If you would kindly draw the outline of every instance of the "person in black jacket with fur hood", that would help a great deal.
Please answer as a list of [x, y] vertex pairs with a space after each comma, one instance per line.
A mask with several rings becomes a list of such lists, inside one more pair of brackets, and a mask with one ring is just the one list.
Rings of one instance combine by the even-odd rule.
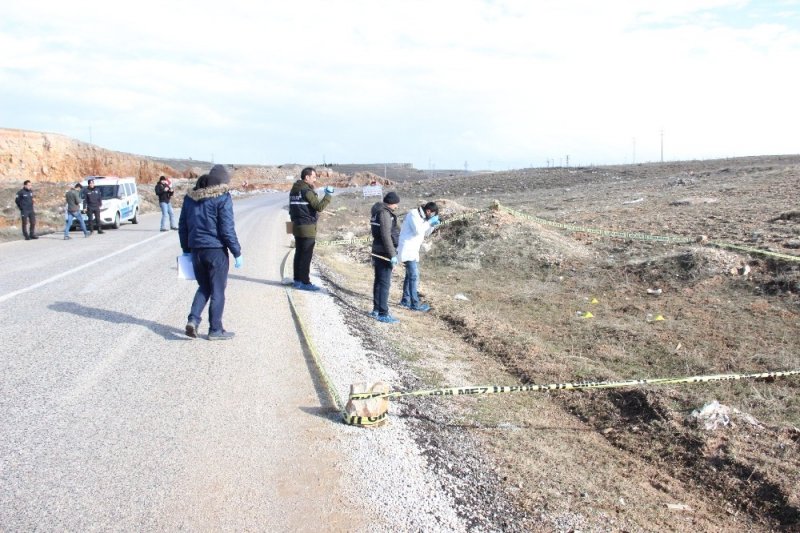
[[225, 303], [225, 295], [229, 266], [229, 251], [234, 255], [236, 268], [241, 268], [243, 261], [241, 249], [235, 229], [232, 197], [229, 192], [230, 175], [224, 165], [213, 165], [209, 173], [200, 177], [194, 189], [186, 195], [179, 219], [179, 236], [184, 255], [191, 255], [193, 267], [198, 286], [192, 304], [185, 330], [187, 336], [195, 338], [204, 308], [209, 301], [209, 340], [227, 340], [233, 337], [235, 333], [224, 330], [222, 320]]

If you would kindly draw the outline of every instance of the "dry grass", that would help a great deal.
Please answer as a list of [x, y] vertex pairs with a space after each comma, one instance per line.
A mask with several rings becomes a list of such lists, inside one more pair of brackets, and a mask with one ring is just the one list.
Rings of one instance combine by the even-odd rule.
[[[501, 214], [486, 212], [443, 227], [430, 240], [433, 248], [422, 257], [422, 291], [450, 336], [428, 326], [413, 333], [428, 339], [446, 338], [464, 344], [477, 355], [460, 359], [471, 371], [462, 375], [536, 383], [748, 372], [800, 368], [798, 352], [800, 274], [798, 266], [706, 247], [600, 239], [595, 236], [561, 233]], [[749, 522], [750, 527], [797, 527], [800, 523], [800, 501], [795, 489], [800, 473], [800, 403], [797, 378], [762, 382], [732, 382], [652, 388], [648, 390], [553, 394], [546, 405], [510, 414], [516, 402], [530, 406], [530, 399], [472, 401], [460, 406], [459, 419], [469, 426], [494, 426], [511, 418], [521, 427], [536, 427], [543, 412], [556, 419], [559, 411], [570, 413], [611, 448], [597, 448], [595, 457], [562, 450], [563, 456], [584, 462], [579, 468], [601, 461], [633, 461], [644, 471], [654, 467], [664, 486], [685, 498], [706, 502], [701, 529], [724, 529]], [[636, 178], [636, 193], [648, 198], [650, 210], [600, 206], [626, 187], [618, 180], [569, 175], [569, 202], [564, 202], [564, 189], [534, 175], [490, 177], [497, 183], [517, 182], [512, 195], [463, 179], [405, 185], [400, 197], [426, 198], [431, 191], [451, 192], [461, 205], [488, 206], [487, 190], [541, 216], [613, 229], [691, 234], [714, 225], [726, 239], [748, 235], [747, 245], [784, 242], [798, 233], [797, 220], [772, 216], [791, 211], [775, 187], [797, 182], [798, 169], [752, 164], [738, 171], [708, 171], [703, 181], [687, 166], [692, 196], [727, 193], [727, 201], [690, 206], [707, 214], [678, 212], [670, 205], [677, 169], [666, 167], [667, 175]], [[760, 426], [739, 423], [721, 433], [707, 433], [693, 425], [687, 415], [713, 399], [756, 417]], [[366, 232], [370, 200], [337, 198], [337, 210], [326, 219], [331, 236]], [[338, 269], [371, 279], [364, 250], [326, 250], [326, 260], [340, 263]], [[430, 386], [480, 383], [453, 383], [440, 352], [411, 357], [439, 370], [420, 370]], [[513, 439], [516, 451], [535, 454], [542, 441], [527, 433]], [[629, 519], [640, 526], [652, 518], [673, 529], [676, 523], [652, 509]], [[530, 204], [546, 204], [561, 196], [560, 207], [546, 215]], [[511, 475], [523, 475], [536, 461], [509, 464]], [[498, 458], [509, 455], [512, 448], [494, 442], [491, 447]], [[522, 506], [540, 502], [542, 495], [525, 494]], [[720, 501], [710, 504], [704, 494], [714, 493]], [[454, 300], [457, 293], [465, 294], [470, 301]], [[368, 284], [355, 290], [370, 295]], [[595, 318], [579, 318], [588, 310]], [[467, 349], [455, 348], [455, 358]], [[656, 297], [648, 289], [662, 289]]]

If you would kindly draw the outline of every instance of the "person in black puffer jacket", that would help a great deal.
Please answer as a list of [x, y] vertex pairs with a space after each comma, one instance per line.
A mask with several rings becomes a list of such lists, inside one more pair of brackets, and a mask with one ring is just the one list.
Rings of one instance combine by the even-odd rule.
[[226, 168], [220, 164], [213, 166], [208, 175], [200, 176], [194, 189], [185, 196], [178, 223], [180, 244], [185, 256], [190, 254], [198, 288], [194, 297], [185, 330], [187, 336], [195, 338], [204, 308], [209, 301], [209, 340], [227, 340], [234, 336], [233, 332], [225, 331], [222, 323], [229, 266], [229, 251], [235, 257], [235, 268], [241, 268], [243, 261], [241, 249], [235, 229], [232, 197], [229, 192], [230, 177]]

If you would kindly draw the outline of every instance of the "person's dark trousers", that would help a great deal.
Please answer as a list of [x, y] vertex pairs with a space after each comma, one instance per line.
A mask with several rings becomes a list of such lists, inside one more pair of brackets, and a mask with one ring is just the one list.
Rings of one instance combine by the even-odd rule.
[[35, 213], [21, 213], [21, 223], [23, 236], [27, 240], [34, 236], [35, 236], [35, 226], [36, 220]]
[[96, 228], [98, 233], [103, 233], [101, 225], [100, 210], [98, 209], [96, 210], [87, 210], [87, 222], [88, 222], [87, 226], [89, 231], [93, 231], [93, 226], [92, 221], [95, 220]]
[[293, 263], [294, 275], [294, 281], [310, 284], [310, 267], [315, 245], [315, 237], [307, 238], [295, 237], [295, 254]]
[[373, 258], [374, 272], [375, 276], [373, 286], [373, 312], [377, 311], [379, 316], [385, 316], [389, 315], [389, 295], [391, 283], [392, 270], [392, 266], [390, 262], [377, 258]]
[[209, 314], [209, 332], [218, 333], [223, 331], [222, 319], [225, 303], [225, 292], [229, 268], [229, 258], [227, 250], [223, 248], [192, 249], [192, 260], [195, 276], [198, 283], [198, 287], [193, 300], [188, 320], [196, 325], [200, 324], [203, 311], [210, 299]]

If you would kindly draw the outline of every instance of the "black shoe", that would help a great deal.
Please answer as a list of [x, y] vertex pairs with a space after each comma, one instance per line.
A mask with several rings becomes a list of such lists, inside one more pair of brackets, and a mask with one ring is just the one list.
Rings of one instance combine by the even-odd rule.
[[101, 230], [98, 230], [97, 232], [98, 234], [102, 234], [105, 232]]
[[188, 337], [193, 338], [197, 338], [197, 334], [196, 331], [197, 329], [197, 325], [191, 322], [188, 322], [185, 327], [185, 333]]
[[171, 227], [171, 230], [177, 230], [180, 228], [176, 227]]
[[160, 229], [161, 232], [165, 232], [169, 231], [168, 229], [164, 228]]
[[232, 339], [236, 333], [223, 330], [224, 331], [218, 332], [209, 332], [208, 336], [208, 340], [228, 340]]
[[30, 239], [34, 239], [34, 240], [39, 238], [39, 237], [35, 235], [31, 235], [30, 238]]
[[25, 241], [26, 240], [30, 240], [31, 238], [28, 236], [24, 236]]

